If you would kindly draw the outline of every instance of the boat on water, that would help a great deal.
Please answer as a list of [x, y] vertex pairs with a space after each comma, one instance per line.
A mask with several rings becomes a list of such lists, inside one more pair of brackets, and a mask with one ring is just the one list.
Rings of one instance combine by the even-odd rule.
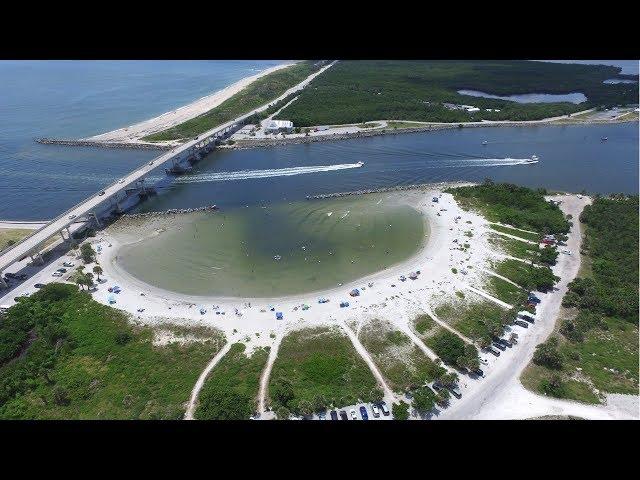
[[357, 165], [361, 167], [362, 165], [363, 167], [364, 163], [363, 161], [359, 161], [358, 160]]
[[488, 143], [486, 140], [482, 142], [482, 145], [487, 145]]
[[608, 137], [605, 136], [601, 138], [601, 142], [602, 140], [603, 142], [608, 140]]

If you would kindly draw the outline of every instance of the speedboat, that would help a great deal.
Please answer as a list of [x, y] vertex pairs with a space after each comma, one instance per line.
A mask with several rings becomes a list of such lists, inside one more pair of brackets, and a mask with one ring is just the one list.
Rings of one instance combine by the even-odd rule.
[[362, 161], [358, 161], [357, 164], [359, 166], [363, 166], [364, 164], [364, 162]]
[[482, 142], [482, 145], [487, 145], [488, 143], [486, 140]]
[[608, 139], [609, 138], [605, 136], [601, 138], [601, 141], [607, 141]]
[[535, 155], [532, 155], [531, 158], [532, 161], [537, 161], [538, 159], [539, 158]]

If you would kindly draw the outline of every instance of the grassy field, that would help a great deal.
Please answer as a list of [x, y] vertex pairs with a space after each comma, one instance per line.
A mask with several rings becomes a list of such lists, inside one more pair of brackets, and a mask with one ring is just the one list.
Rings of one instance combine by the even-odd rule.
[[247, 420], [257, 409], [257, 400], [260, 377], [270, 351], [265, 348], [259, 348], [247, 355], [245, 343], [235, 343], [210, 374], [203, 386], [195, 413], [195, 418], [211, 420]]
[[[192, 388], [205, 365], [220, 349], [224, 340], [223, 335], [217, 331], [199, 329], [187, 332], [202, 341], [183, 344], [173, 342], [165, 346], [153, 346], [154, 330], [131, 326], [125, 314], [93, 301], [89, 295], [70, 285], [50, 284], [10, 309], [0, 328], [0, 343], [2, 350], [0, 361], [0, 418], [27, 419], [181, 419]], [[178, 336], [188, 331], [183, 329], [173, 332]]]
[[506, 254], [521, 259], [531, 261], [538, 262], [540, 255], [539, 250], [540, 252], [539, 246], [513, 239], [500, 236], [499, 235], [489, 234], [488, 239], [489, 243], [501, 250]]
[[28, 235], [33, 232], [33, 230], [27, 229], [5, 228], [0, 228], [0, 251], [4, 250], [7, 247], [20, 240]]
[[275, 99], [289, 89], [302, 81], [318, 69], [313, 62], [304, 61], [262, 77], [251, 84], [232, 97], [213, 109], [197, 117], [163, 131], [145, 137], [141, 140], [153, 142], [191, 138], [242, 115]]
[[[311, 87], [303, 92], [297, 101], [280, 112], [277, 118], [292, 120], [298, 126], [359, 123], [372, 120], [427, 121], [453, 123], [486, 120], [531, 120], [563, 115], [583, 110], [595, 104], [637, 103], [637, 85], [605, 85], [602, 81], [619, 71], [613, 67], [502, 60], [498, 61], [420, 61], [356, 60], [340, 62], [312, 82]], [[534, 92], [559, 94], [580, 91], [585, 93], [589, 101], [578, 105], [570, 103], [525, 104], [509, 101], [461, 95], [456, 92], [462, 89], [476, 90], [497, 95], [521, 94]], [[471, 113], [447, 108], [444, 103], [474, 105], [481, 111]], [[501, 111], [486, 111], [494, 108]]]
[[492, 328], [497, 330], [501, 323], [501, 318], [506, 310], [491, 302], [483, 299], [476, 302], [466, 300], [443, 304], [437, 307], [434, 311], [435, 315], [441, 320], [447, 323], [464, 335], [475, 340], [479, 340], [483, 338], [490, 339]]
[[[512, 259], [506, 259], [499, 262], [493, 262], [493, 270], [500, 275], [507, 278], [527, 291], [534, 290], [544, 291], [546, 288], [550, 288], [558, 279], [548, 266], [531, 265]], [[498, 287], [503, 294], [518, 296], [516, 287], [503, 285]], [[500, 283], [492, 281], [494, 287]], [[502, 284], [508, 284], [507, 282], [501, 281]]]
[[270, 404], [278, 418], [285, 418], [290, 413], [297, 414], [309, 414], [333, 405], [337, 407], [353, 404], [359, 401], [369, 402], [382, 399], [382, 392], [368, 367], [355, 350], [346, 336], [337, 328], [320, 327], [295, 331], [286, 336], [282, 341], [271, 374], [269, 386]]
[[400, 331], [394, 329], [391, 324], [385, 321], [375, 319], [370, 321], [361, 328], [359, 335], [359, 339], [371, 356], [385, 378], [388, 382], [390, 388], [396, 392], [403, 392], [420, 387], [426, 382], [431, 382], [442, 370], [417, 347], [412, 342], [410, 338]]
[[[538, 234], [535, 234], [516, 229], [511, 228], [499, 225], [491, 224], [488, 226], [493, 230], [504, 233], [524, 239], [538, 243], [540, 242], [542, 236]], [[504, 240], [509, 240], [508, 238]]]
[[413, 321], [414, 329], [419, 337], [423, 339], [428, 337], [435, 329], [437, 325], [429, 315], [424, 314], [416, 317]]
[[492, 276], [487, 277], [487, 282], [483, 287], [483, 289], [500, 300], [514, 306], [522, 304], [527, 298], [527, 293], [522, 289], [517, 287], [502, 279]]

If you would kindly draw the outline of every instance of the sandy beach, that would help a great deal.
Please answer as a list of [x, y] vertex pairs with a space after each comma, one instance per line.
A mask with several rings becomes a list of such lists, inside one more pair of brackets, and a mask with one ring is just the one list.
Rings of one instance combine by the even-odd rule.
[[294, 64], [288, 63], [275, 66], [264, 70], [255, 75], [244, 78], [222, 89], [179, 108], [133, 125], [83, 139], [89, 141], [123, 143], [140, 143], [141, 138], [157, 132], [162, 131], [196, 117], [214, 108], [233, 96], [252, 83], [264, 76]]
[[[132, 232], [129, 237], [115, 234], [108, 228], [92, 241], [101, 248], [98, 258], [107, 279], [92, 296], [99, 302], [107, 304], [109, 286], [117, 285], [122, 288], [113, 307], [129, 312], [138, 323], [157, 325], [169, 322], [182, 325], [203, 325], [223, 330], [229, 342], [245, 341], [248, 347], [269, 346], [276, 349], [282, 337], [289, 331], [310, 326], [337, 325], [349, 335], [357, 351], [359, 341], [346, 329], [353, 328], [356, 332], [364, 322], [376, 318], [386, 320], [409, 336], [422, 351], [433, 358], [434, 354], [414, 333], [413, 319], [419, 314], [432, 312], [438, 304], [456, 299], [456, 292], [463, 292], [469, 300], [481, 300], [479, 293], [499, 304], [498, 300], [474, 287], [482, 288], [490, 267], [489, 260], [502, 256], [489, 241], [489, 224], [482, 216], [461, 209], [451, 195], [436, 186], [415, 191], [391, 193], [419, 210], [429, 224], [429, 235], [421, 249], [406, 261], [358, 280], [323, 291], [278, 298], [241, 298], [188, 296], [150, 286], [126, 273], [115, 261], [118, 250], [123, 244], [143, 239], [140, 232]], [[460, 374], [460, 388], [464, 396], [434, 418], [529, 418], [546, 415], [573, 415], [584, 418], [637, 418], [637, 396], [615, 396], [605, 406], [593, 406], [542, 397], [524, 389], [519, 381], [519, 375], [529, 361], [536, 345], [546, 339], [553, 329], [561, 299], [568, 283], [578, 273], [580, 257], [561, 255], [553, 272], [562, 278], [557, 291], [539, 295], [542, 301], [536, 317], [536, 325], [529, 329], [513, 326], [519, 335], [519, 344], [496, 358], [483, 352], [480, 356], [487, 360], [484, 380]], [[575, 219], [590, 199], [561, 194], [565, 213], [573, 213]], [[581, 241], [579, 225], [576, 221], [569, 237], [568, 248], [577, 253]], [[421, 272], [416, 280], [399, 281], [399, 276], [417, 270]], [[376, 376], [375, 367], [365, 351], [359, 351]], [[398, 396], [386, 390], [385, 398], [389, 403], [399, 400]], [[361, 296], [352, 298], [347, 293], [353, 288], [360, 288]], [[457, 240], [470, 244], [466, 251], [458, 248]], [[340, 308], [339, 303], [344, 300], [351, 302], [348, 308]], [[142, 235], [162, 235], [161, 231], [148, 231]], [[328, 297], [329, 303], [319, 304], [318, 297]], [[284, 314], [283, 320], [276, 320], [275, 311]], [[311, 307], [307, 310], [300, 309], [303, 303]], [[473, 237], [463, 236], [470, 229]]]

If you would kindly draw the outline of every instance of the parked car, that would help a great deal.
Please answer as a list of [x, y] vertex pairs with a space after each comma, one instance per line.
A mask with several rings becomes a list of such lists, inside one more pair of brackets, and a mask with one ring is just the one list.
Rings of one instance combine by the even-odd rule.
[[154, 161], [151, 161], [147, 164], [150, 166], [154, 164]]
[[39, 289], [40, 288], [44, 287], [45, 285], [41, 283], [38, 283], [34, 284], [34, 287]]
[[380, 407], [384, 416], [389, 416], [390, 414], [390, 412], [385, 402], [384, 401], [380, 403]]
[[68, 272], [67, 271], [67, 269], [65, 268], [61, 268], [57, 269], [57, 272], [64, 273]]
[[52, 276], [57, 277], [61, 277], [64, 275], [60, 272], [56, 271], [57, 272], [53, 272]]
[[501, 338], [497, 338], [496, 341], [498, 343], [506, 347], [512, 347], [512, 346], [511, 342], [510, 342], [505, 339]]
[[104, 190], [100, 192], [99, 195], [100, 196], [106, 195], [104, 194], [106, 193]]
[[72, 262], [64, 262], [63, 265], [65, 267], [70, 268], [74, 266], [75, 264]]
[[535, 321], [536, 320], [532, 317], [528, 315], [522, 314], [520, 314], [519, 317], [520, 318], [523, 320], [527, 321], [529, 323], [534, 323]]
[[368, 420], [368, 413], [365, 406], [360, 406], [359, 410], [362, 418], [364, 420]]
[[373, 404], [372, 403], [371, 410], [372, 408], [372, 413], [375, 418], [379, 418], [380, 416], [380, 411], [377, 405]]
[[447, 389], [458, 399], [462, 397], [462, 394], [457, 385], [449, 385], [451, 386], [447, 386]]
[[73, 219], [76, 218], [76, 215], [74, 214], [68, 216], [69, 219]]
[[348, 420], [348, 417], [346, 411], [342, 410], [339, 412], [340, 418], [340, 420]]
[[491, 343], [493, 344], [492, 345], [501, 350], [504, 351], [506, 350], [506, 346], [502, 345], [502, 344], [495, 341]]
[[357, 415], [355, 409], [351, 409], [350, 411], [350, 415], [352, 419], [353, 420], [357, 420]]
[[520, 326], [524, 328], [528, 328], [528, 323], [524, 321], [520, 320], [516, 320], [515, 319], [514, 324]]
[[488, 346], [486, 350], [490, 353], [497, 357], [499, 357], [501, 352], [491, 346]]
[[331, 420], [338, 420], [338, 416], [336, 411], [335, 410], [331, 410], [333, 411], [330, 411], [330, 416]]
[[480, 377], [484, 377], [484, 373], [482, 369], [479, 368], [475, 370], [474, 369], [473, 373]]
[[437, 392], [443, 389], [443, 386], [438, 382], [434, 382], [431, 387], [433, 390]]

